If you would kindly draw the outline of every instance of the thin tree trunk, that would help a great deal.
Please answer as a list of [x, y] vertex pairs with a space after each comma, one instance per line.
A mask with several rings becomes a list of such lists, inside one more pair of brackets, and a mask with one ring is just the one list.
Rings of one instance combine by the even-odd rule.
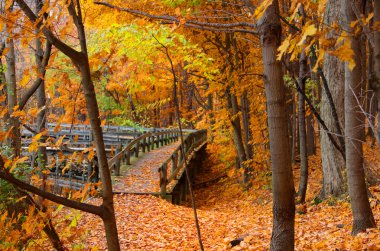
[[252, 146], [250, 142], [252, 141], [252, 134], [250, 128], [250, 114], [249, 101], [247, 96], [247, 92], [248, 91], [244, 90], [242, 95], [241, 98], [242, 116], [244, 132], [244, 142], [247, 159], [252, 159], [253, 157], [253, 151]]
[[285, 89], [283, 81], [283, 75], [281, 63], [277, 59], [277, 49], [281, 42], [281, 24], [279, 18], [279, 8], [277, 0], [273, 0], [272, 4], [268, 7], [258, 23], [259, 30], [262, 46], [265, 89], [267, 101], [267, 107], [269, 130], [270, 148], [272, 167], [273, 217], [273, 226], [270, 250], [280, 250], [285, 251], [290, 250], [294, 250], [294, 218], [295, 214], [294, 193], [294, 186], [289, 153], [289, 147], [285, 100]]
[[[378, 122], [377, 135], [378, 143], [380, 144], [379, 139], [380, 141], [380, 31], [377, 29], [375, 29], [374, 34], [374, 76], [374, 84], [373, 89], [375, 90], [378, 103], [377, 110]], [[380, 21], [380, 2], [379, 0], [375, 0], [374, 3], [374, 24], [379, 23]]]
[[293, 112], [292, 123], [292, 138], [291, 153], [291, 157], [292, 163], [295, 163], [297, 151], [297, 138], [298, 140], [297, 133], [297, 121], [296, 102], [296, 92], [293, 92], [292, 99], [292, 108]]
[[69, 7], [69, 11], [75, 22], [77, 27], [80, 43], [81, 50], [83, 58], [79, 65], [86, 103], [92, 131], [94, 139], [102, 183], [102, 191], [103, 203], [102, 203], [104, 210], [102, 219], [104, 223], [108, 248], [109, 250], [116, 251], [120, 250], [114, 207], [113, 198], [111, 175], [108, 165], [101, 125], [99, 110], [94, 87], [91, 77], [90, 65], [89, 64], [86, 40], [80, 5], [79, 0], [76, 0], [76, 10], [73, 2]]
[[[94, 138], [96, 150], [102, 181], [102, 192], [103, 202], [101, 207], [101, 214], [96, 214], [102, 217], [105, 228], [108, 249], [112, 251], [116, 251], [120, 250], [114, 210], [111, 177], [110, 171], [108, 166], [106, 153], [103, 139], [103, 135], [100, 120], [99, 111], [93, 83], [91, 77], [85, 34], [79, 0], [69, 2], [67, 7], [69, 12], [73, 19], [77, 29], [79, 38], [81, 51], [79, 52], [58, 39], [50, 29], [46, 25], [41, 28], [46, 38], [58, 49], [72, 60], [75, 65], [80, 71], [88, 113]], [[32, 23], [36, 24], [38, 18], [23, 0], [15, 0], [24, 13], [26, 14]], [[15, 184], [21, 182], [16, 179], [7, 178], [11, 179]], [[30, 190], [37, 190], [33, 187], [28, 186]], [[48, 195], [50, 197], [56, 199], [56, 197]]]
[[[13, 38], [8, 38], [6, 41], [6, 47], [8, 51], [6, 55], [6, 67], [7, 65], [6, 71], [7, 93], [8, 110], [10, 115], [12, 114], [13, 110], [18, 104], [17, 99], [16, 75], [15, 65], [16, 58], [14, 46], [14, 42]], [[10, 140], [10, 144], [13, 150], [14, 156], [20, 156], [21, 152], [21, 146], [20, 125], [18, 117], [14, 117], [10, 116], [9, 121], [9, 127], [12, 127], [12, 134]]]
[[[2, 89], [0, 92], [0, 96], [2, 96], [4, 95], [6, 99], [2, 102], [0, 103], [1, 107], [7, 108], [7, 93], [6, 82], [6, 78], [4, 72], [5, 67], [2, 61], [1, 56], [0, 59], [0, 85], [2, 85]], [[3, 122], [5, 122], [9, 121], [9, 111], [8, 111], [4, 114], [4, 118]], [[1, 40], [2, 44], [0, 46], [0, 54], [2, 54], [4, 49], [5, 49], [5, 40], [3, 43]], [[5, 131], [7, 126], [5, 125], [7, 124], [3, 124], [4, 128], [3, 130]]]
[[[305, 201], [307, 187], [308, 175], [308, 159], [307, 155], [306, 134], [305, 111], [305, 101], [303, 95], [299, 94], [298, 97], [298, 110], [299, 132], [300, 159], [301, 163], [300, 164], [300, 179], [298, 193], [300, 203], [304, 203]], [[306, 81], [307, 75], [307, 60], [305, 51], [303, 50], [300, 57], [300, 63], [299, 80], [300, 86], [303, 92], [305, 92]]]
[[[40, 112], [37, 115], [37, 131], [40, 133], [46, 130], [46, 125], [46, 102], [45, 83], [44, 79], [39, 76], [41, 83], [37, 90], [36, 97], [37, 95], [37, 106]], [[38, 70], [40, 75], [44, 77], [46, 70], [43, 66], [43, 51], [41, 43], [41, 40], [38, 36], [36, 39], [36, 47], [35, 56]], [[47, 162], [47, 155], [45, 146], [39, 146], [38, 151], [38, 162], [39, 168], [43, 171]], [[36, 8], [36, 14], [39, 13], [43, 6], [43, 2], [40, 0], [35, 0]], [[40, 143], [45, 143], [45, 137], [41, 137]], [[36, 31], [37, 35], [40, 32], [39, 27]]]
[[312, 114], [311, 114], [306, 117], [307, 131], [307, 155], [310, 156], [315, 154], [316, 153], [315, 140], [314, 120]]
[[376, 226], [375, 221], [370, 206], [368, 198], [363, 165], [363, 151], [362, 144], [364, 133], [363, 125], [365, 121], [364, 116], [359, 106], [361, 103], [361, 92], [363, 84], [361, 74], [362, 74], [360, 57], [361, 55], [360, 36], [354, 35], [354, 29], [350, 27], [351, 23], [357, 20], [352, 9], [352, 4], [360, 4], [361, 0], [352, 1], [350, 0], [344, 0], [342, 8], [342, 13], [345, 18], [345, 23], [344, 28], [350, 33], [350, 41], [351, 47], [354, 53], [354, 57], [355, 65], [353, 69], [350, 69], [349, 64], [345, 62], [345, 124], [346, 146], [346, 157], [348, 184], [348, 188], [353, 216], [353, 221], [352, 234], [354, 235], [365, 230]]
[[243, 182], [244, 184], [248, 182], [249, 180], [249, 172], [247, 168], [243, 163], [247, 160], [247, 157], [245, 152], [244, 145], [242, 137], [242, 131], [241, 127], [238, 107], [237, 100], [236, 96], [233, 94], [231, 94], [229, 90], [226, 91], [227, 101], [228, 107], [230, 111], [231, 123], [233, 130], [233, 136], [235, 148], [237, 153], [239, 162], [239, 166], [244, 168], [243, 178]]

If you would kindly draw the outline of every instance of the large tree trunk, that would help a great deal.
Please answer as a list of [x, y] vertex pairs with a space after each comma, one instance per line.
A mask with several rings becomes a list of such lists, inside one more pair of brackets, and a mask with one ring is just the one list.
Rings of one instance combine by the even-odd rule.
[[271, 5], [267, 8], [264, 14], [259, 21], [258, 25], [262, 46], [265, 88], [267, 101], [267, 108], [269, 129], [270, 149], [272, 165], [273, 218], [273, 226], [270, 250], [279, 250], [285, 251], [289, 250], [294, 250], [294, 218], [295, 214], [294, 193], [294, 186], [290, 159], [285, 100], [285, 87], [283, 81], [283, 75], [281, 63], [277, 59], [277, 49], [281, 42], [281, 25], [279, 17], [279, 10], [278, 1], [274, 0]]
[[351, 1], [353, 0], [345, 0], [342, 9], [342, 13], [345, 19], [344, 27], [350, 35], [350, 42], [354, 55], [355, 67], [350, 69], [349, 64], [345, 62], [345, 124], [346, 146], [346, 160], [347, 166], [348, 188], [353, 216], [353, 221], [352, 234], [356, 234], [360, 232], [364, 231], [368, 228], [375, 227], [375, 221], [370, 206], [368, 198], [363, 165], [363, 153], [362, 142], [364, 138], [364, 130], [363, 125], [365, 121], [364, 115], [359, 106], [361, 105], [361, 92], [364, 85], [362, 81], [361, 59], [360, 61], [361, 52], [360, 37], [354, 34], [354, 29], [350, 27], [351, 23], [357, 20], [352, 9], [353, 4], [360, 4], [361, 0]]
[[[304, 203], [305, 201], [307, 187], [308, 175], [308, 163], [306, 139], [306, 134], [305, 111], [305, 100], [302, 94], [298, 94], [298, 108], [299, 134], [300, 158], [301, 163], [300, 164], [300, 179], [298, 193], [300, 203]], [[305, 51], [303, 50], [300, 57], [300, 63], [299, 80], [300, 86], [303, 92], [305, 92], [306, 81], [307, 75], [307, 59]]]
[[[377, 28], [374, 32], [374, 80], [374, 84], [373, 89], [375, 90], [378, 103], [377, 104], [377, 112], [378, 119], [377, 138], [378, 142], [380, 145], [379, 139], [380, 141], [380, 32]], [[374, 3], [374, 22], [375, 24], [380, 22], [380, 2], [379, 0], [375, 0]]]
[[372, 145], [373, 147], [375, 141], [379, 142], [377, 131], [375, 127], [375, 124], [377, 112], [378, 102], [375, 91], [373, 90], [374, 82], [374, 65], [373, 48], [368, 42], [368, 69], [367, 73], [368, 77], [367, 76], [368, 81], [366, 97], [366, 106], [365, 111], [367, 112], [368, 116], [368, 122], [370, 126], [369, 126], [367, 134], [371, 139], [372, 137]]
[[[337, 196], [344, 194], [347, 190], [346, 179], [344, 175], [345, 162], [340, 152], [334, 147], [325, 131], [321, 130], [321, 152], [323, 175], [323, 187], [320, 195], [322, 198], [330, 195]], [[339, 59], [326, 53], [324, 61], [324, 71], [328, 84], [337, 112], [340, 125], [344, 124], [344, 95], [341, 94], [344, 93], [344, 65]], [[337, 133], [334, 119], [332, 115], [332, 111], [325, 90], [323, 90], [320, 104], [321, 104], [320, 110], [321, 116], [327, 126], [333, 133]], [[342, 19], [340, 14], [341, 0], [334, 1], [329, 1], [326, 6], [324, 22], [328, 25], [332, 25], [333, 23]], [[329, 34], [329, 37], [333, 37], [335, 34]]]

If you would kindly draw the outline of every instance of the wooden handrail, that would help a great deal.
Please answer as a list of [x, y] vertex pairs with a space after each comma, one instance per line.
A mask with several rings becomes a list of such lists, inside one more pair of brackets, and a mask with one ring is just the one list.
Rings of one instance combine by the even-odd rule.
[[[160, 175], [160, 189], [161, 197], [165, 198], [167, 191], [166, 187], [171, 181], [175, 180], [179, 172], [183, 169], [185, 161], [189, 161], [189, 160], [193, 153], [203, 146], [207, 141], [207, 131], [205, 130], [198, 131], [192, 132], [186, 136], [184, 140], [184, 144], [177, 147], [173, 152], [162, 164], [158, 171]], [[172, 169], [169, 177], [167, 177], [168, 165], [172, 160]], [[182, 155], [181, 147], [183, 147], [185, 156]]]
[[[178, 135], [179, 131], [177, 130], [166, 130], [168, 131], [150, 132], [146, 133], [138, 137], [132, 141], [127, 145], [119, 152], [113, 157], [108, 161], [109, 168], [111, 169], [115, 165], [117, 161], [122, 159], [127, 152], [128, 151], [130, 151], [135, 145], [139, 143], [143, 140], [149, 137], [156, 136], [171, 134], [173, 134], [173, 133]], [[155, 142], [150, 142], [153, 143]]]

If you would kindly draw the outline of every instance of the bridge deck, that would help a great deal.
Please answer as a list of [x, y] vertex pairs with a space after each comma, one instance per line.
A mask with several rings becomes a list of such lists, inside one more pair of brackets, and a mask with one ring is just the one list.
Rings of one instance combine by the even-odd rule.
[[167, 159], [180, 144], [180, 142], [176, 142], [151, 151], [132, 161], [131, 165], [123, 165], [121, 169], [121, 176], [113, 176], [113, 189], [115, 193], [160, 193], [159, 174], [158, 169], [159, 169], [163, 161]]

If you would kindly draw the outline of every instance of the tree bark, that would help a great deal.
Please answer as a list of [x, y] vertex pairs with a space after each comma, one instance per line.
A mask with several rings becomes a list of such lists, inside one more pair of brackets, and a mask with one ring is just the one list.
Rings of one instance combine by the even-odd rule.
[[234, 94], [231, 94], [229, 88], [226, 92], [227, 99], [227, 103], [230, 113], [230, 117], [231, 123], [233, 130], [233, 136], [235, 148], [238, 156], [239, 163], [239, 167], [241, 167], [244, 169], [243, 178], [243, 183], [246, 184], [249, 180], [249, 171], [247, 166], [243, 164], [247, 159], [246, 155], [242, 136], [242, 132], [238, 107], [237, 98]]
[[[6, 81], [5, 72], [4, 74], [5, 67], [2, 61], [1, 56], [0, 59], [0, 85], [2, 85], [2, 89], [0, 92], [0, 96], [3, 96], [4, 94], [5, 98], [7, 99], [7, 92]], [[2, 54], [5, 48], [5, 42], [1, 41], [0, 50], [0, 54]], [[9, 111], [7, 111], [4, 115], [4, 122], [9, 121]], [[0, 103], [1, 107], [5, 109], [7, 106], [7, 101], [8, 100], [6, 100]], [[4, 125], [4, 132], [6, 129], [6, 125], [2, 124], [3, 127]], [[1, 32], [0, 34], [2, 34]]]
[[316, 153], [315, 144], [315, 136], [314, 123], [313, 114], [312, 116], [311, 114], [306, 117], [307, 131], [307, 155], [310, 156], [315, 154]]
[[360, 36], [354, 34], [354, 29], [349, 25], [357, 19], [352, 9], [352, 4], [360, 4], [362, 0], [344, 0], [342, 7], [342, 15], [345, 21], [344, 26], [345, 30], [348, 31], [351, 47], [354, 53], [355, 68], [351, 69], [346, 61], [345, 66], [345, 124], [346, 146], [346, 157], [348, 184], [348, 190], [350, 197], [351, 207], [353, 215], [353, 221], [352, 234], [354, 235], [365, 230], [376, 226], [375, 221], [370, 206], [368, 198], [363, 165], [363, 151], [362, 142], [364, 138], [364, 130], [363, 125], [365, 121], [364, 115], [359, 106], [361, 105], [361, 92], [364, 85], [362, 81], [361, 56]]
[[[374, 84], [373, 88], [375, 91], [378, 103], [377, 104], [378, 127], [377, 130], [377, 139], [380, 140], [380, 122], [379, 124], [380, 118], [380, 31], [377, 29], [375, 29], [374, 34], [374, 79], [373, 84]], [[380, 1], [376, 0], [374, 2], [374, 23], [379, 23], [380, 21]]]
[[[40, 112], [37, 115], [37, 132], [41, 133], [41, 132], [45, 131], [46, 127], [46, 99], [45, 86], [45, 82], [43, 78], [46, 72], [46, 68], [43, 65], [43, 61], [44, 53], [42, 47], [41, 40], [38, 36], [35, 41], [36, 45], [35, 55], [37, 66], [39, 73], [42, 77], [38, 77], [38, 81], [41, 81], [36, 93], [37, 99], [37, 106]], [[41, 171], [43, 171], [47, 162], [47, 155], [45, 146], [38, 146], [38, 165]], [[35, 0], [36, 10], [37, 16], [43, 6], [43, 2], [40, 0]], [[43, 136], [40, 141], [40, 143], [45, 143], [45, 137]], [[37, 35], [41, 31], [38, 27], [36, 30]], [[45, 184], [45, 178], [44, 181]]]
[[[345, 162], [341, 154], [334, 146], [331, 142], [326, 132], [323, 129], [320, 133], [322, 166], [323, 174], [323, 186], [320, 195], [323, 198], [330, 195], [335, 196], [339, 196], [346, 193], [347, 189], [346, 180], [344, 173], [345, 167]], [[339, 59], [333, 56], [326, 54], [324, 60], [324, 72], [336, 109], [340, 125], [344, 124], [344, 95], [341, 94], [344, 93], [344, 65]], [[321, 116], [328, 128], [334, 133], [338, 133], [336, 130], [335, 121], [332, 116], [331, 106], [330, 105], [325, 91], [323, 89], [322, 93], [320, 110]], [[342, 19], [340, 12], [341, 0], [336, 1], [329, 1], [326, 6], [324, 21], [327, 25], [332, 25], [334, 22]], [[333, 37], [336, 35], [331, 32], [327, 37]], [[336, 139], [338, 137], [332, 136]]]
[[293, 92], [292, 97], [292, 112], [293, 116], [292, 119], [292, 136], [291, 153], [291, 157], [292, 163], [295, 163], [297, 152], [297, 142], [298, 138], [297, 121], [296, 96], [296, 92]]
[[[300, 203], [304, 203], [305, 201], [307, 187], [308, 175], [308, 160], [307, 153], [306, 134], [305, 111], [305, 101], [303, 95], [299, 94], [298, 97], [298, 111], [299, 133], [300, 159], [300, 179], [298, 191], [299, 201]], [[307, 75], [307, 59], [305, 51], [303, 50], [300, 56], [300, 63], [299, 80], [300, 86], [303, 92], [305, 92], [306, 81]]]
[[367, 66], [368, 64], [367, 78], [368, 82], [366, 96], [366, 106], [365, 111], [367, 112], [368, 116], [368, 124], [369, 122], [370, 126], [368, 129], [367, 134], [371, 139], [372, 137], [372, 144], [373, 146], [375, 141], [379, 142], [378, 136], [375, 128], [375, 124], [377, 112], [378, 102], [375, 91], [373, 90], [374, 82], [373, 84], [374, 78], [374, 65], [373, 48], [368, 42], [368, 56], [367, 60], [368, 60]]
[[247, 159], [252, 159], [253, 157], [253, 150], [252, 146], [250, 142], [252, 141], [252, 134], [250, 128], [250, 112], [249, 101], [247, 95], [247, 91], [245, 90], [242, 95], [241, 98], [242, 116], [244, 132], [244, 142]]
[[273, 219], [273, 226], [270, 250], [294, 250], [294, 218], [295, 214], [294, 193], [294, 186], [289, 153], [289, 147], [285, 99], [285, 89], [283, 81], [283, 75], [281, 63], [277, 59], [277, 49], [281, 42], [281, 25], [279, 17], [279, 8], [277, 0], [273, 0], [272, 4], [267, 8], [264, 14], [258, 22], [258, 26], [262, 47], [265, 89], [267, 101], [267, 108], [269, 129], [270, 147], [272, 166]]
[[116, 251], [120, 250], [115, 214], [114, 210], [113, 197], [111, 175], [108, 165], [101, 125], [99, 110], [94, 87], [91, 77], [90, 65], [89, 64], [87, 48], [85, 33], [79, 0], [77, 0], [75, 6], [73, 2], [68, 6], [69, 12], [73, 18], [77, 28], [79, 37], [82, 58], [78, 63], [81, 74], [81, 78], [83, 86], [86, 103], [92, 131], [94, 139], [102, 183], [102, 193], [103, 201], [102, 205], [104, 210], [102, 219], [104, 223], [108, 248], [109, 250]]
[[[6, 55], [6, 73], [7, 91], [7, 95], [8, 109], [9, 115], [12, 115], [14, 108], [18, 105], [17, 98], [16, 73], [15, 64], [16, 58], [14, 46], [14, 42], [13, 38], [8, 37], [5, 44], [8, 51]], [[11, 137], [9, 141], [10, 145], [13, 150], [14, 156], [20, 156], [21, 152], [20, 124], [18, 118], [19, 117], [14, 117], [10, 116], [9, 121], [9, 127], [12, 127], [12, 133]], [[8, 31], [8, 35], [10, 34]]]

